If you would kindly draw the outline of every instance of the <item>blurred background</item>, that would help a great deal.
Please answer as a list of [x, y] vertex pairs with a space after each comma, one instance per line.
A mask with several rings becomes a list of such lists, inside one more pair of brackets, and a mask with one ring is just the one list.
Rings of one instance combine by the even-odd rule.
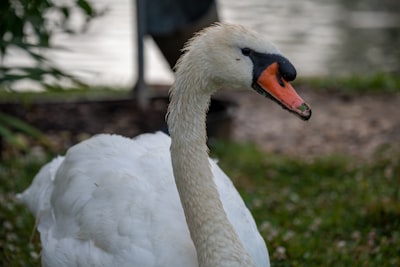
[[[292, 84], [314, 110], [310, 121], [304, 122], [284, 111], [280, 107], [250, 91], [221, 92], [212, 99], [207, 124], [212, 155], [232, 179], [254, 216], [269, 249], [272, 266], [340, 266], [387, 267], [400, 266], [400, 0], [221, 0], [215, 1], [95, 0], [1, 0], [0, 8], [0, 266], [40, 266], [40, 238], [35, 229], [33, 216], [16, 201], [15, 194], [28, 186], [41, 166], [57, 155], [62, 154], [72, 145], [97, 133], [116, 133], [132, 137], [145, 131], [166, 130], [164, 120], [168, 99], [167, 92], [174, 79], [171, 67], [179, 54], [179, 45], [196, 30], [216, 20], [249, 26], [275, 43], [297, 69], [298, 77]], [[147, 92], [148, 108], [141, 107], [133, 90], [140, 88]], [[137, 3], [147, 4], [147, 10], [137, 9]]]
[[[288, 0], [276, 1], [250, 0], [245, 2], [238, 0], [218, 0], [217, 5], [219, 16], [221, 21], [243, 24], [252, 28], [271, 39], [292, 62], [298, 69], [299, 77], [362, 74], [386, 72], [399, 74], [400, 70], [400, 5], [399, 1], [361, 0], [348, 1], [342, 0], [306, 0], [302, 1]], [[68, 51], [48, 51], [51, 58], [57, 65], [92, 85], [107, 85], [128, 87], [135, 83], [137, 77], [136, 6], [135, 1], [125, 0], [116, 0], [111, 2], [106, 0], [99, 0], [92, 3], [97, 10], [106, 10], [105, 14], [93, 20], [84, 34], [72, 36], [62, 32], [52, 34], [53, 45], [67, 47]], [[145, 38], [145, 78], [147, 82], [158, 84], [171, 84], [173, 76], [166, 61], [162, 56], [151, 38]], [[1, 64], [11, 65], [26, 61], [22, 53], [10, 53]], [[69, 23], [79, 25], [82, 19], [76, 11]]]

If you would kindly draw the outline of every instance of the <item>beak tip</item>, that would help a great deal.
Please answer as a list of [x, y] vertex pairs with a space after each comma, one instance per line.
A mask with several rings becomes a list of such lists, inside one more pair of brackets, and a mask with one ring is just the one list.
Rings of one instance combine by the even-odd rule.
[[312, 114], [312, 112], [311, 107], [305, 102], [301, 104], [301, 105], [297, 107], [298, 113], [298, 114], [301, 118], [302, 119], [306, 121], [309, 120]]
[[310, 109], [307, 115], [303, 117], [303, 120], [307, 121], [311, 118], [312, 112]]

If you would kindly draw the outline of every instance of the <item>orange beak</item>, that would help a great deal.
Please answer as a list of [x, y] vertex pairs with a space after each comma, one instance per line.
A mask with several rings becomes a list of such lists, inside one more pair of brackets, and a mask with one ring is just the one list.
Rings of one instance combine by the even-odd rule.
[[[297, 115], [304, 120], [308, 120], [311, 116], [312, 112], [310, 107], [297, 93], [290, 83], [283, 79], [279, 73], [279, 67], [278, 63], [271, 63], [265, 70], [261, 72], [256, 82], [257, 86], [256, 90], [263, 94], [268, 96], [278, 103], [284, 108]], [[264, 92], [260, 91], [263, 90]]]

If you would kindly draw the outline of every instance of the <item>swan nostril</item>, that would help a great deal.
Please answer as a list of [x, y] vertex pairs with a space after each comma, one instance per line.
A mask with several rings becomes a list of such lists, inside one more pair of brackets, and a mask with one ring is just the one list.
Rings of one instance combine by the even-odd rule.
[[284, 87], [285, 86], [283, 80], [282, 79], [282, 75], [278, 72], [277, 71], [276, 77], [278, 82], [281, 87]]

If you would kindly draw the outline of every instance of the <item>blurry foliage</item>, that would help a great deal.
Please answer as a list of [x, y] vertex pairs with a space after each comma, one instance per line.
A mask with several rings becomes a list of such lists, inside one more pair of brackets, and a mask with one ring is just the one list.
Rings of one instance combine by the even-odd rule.
[[[38, 82], [45, 88], [51, 88], [46, 80], [50, 78], [57, 80], [65, 79], [74, 83], [80, 84], [80, 81], [54, 65], [49, 58], [44, 55], [43, 50], [53, 48], [51, 41], [55, 33], [62, 33], [75, 34], [84, 31], [92, 19], [102, 14], [102, 12], [96, 11], [88, 1], [84, 0], [65, 1], [45, 0], [1, 0], [0, 5], [0, 83], [3, 88], [10, 87], [14, 82], [27, 79], [33, 81]], [[6, 57], [10, 55], [11, 50], [16, 50], [24, 52], [33, 63], [29, 66], [24, 65], [4, 66], [4, 61]], [[83, 19], [80, 25], [72, 25], [72, 18], [76, 18], [76, 15], [80, 15]]]
[[[53, 46], [51, 41], [53, 36], [58, 33], [75, 34], [84, 32], [92, 19], [102, 14], [104, 12], [95, 10], [91, 4], [85, 0], [64, 1], [48, 0], [1, 0], [0, 5], [0, 83], [2, 89], [10, 89], [14, 83], [23, 80], [29, 80], [38, 83], [48, 90], [59, 89], [50, 81], [67, 81], [82, 86], [84, 84], [76, 78], [57, 67], [43, 52], [51, 48], [63, 48]], [[35, 138], [45, 144], [45, 139], [41, 133], [33, 127], [16, 118], [7, 115], [0, 112], [0, 148], [2, 140], [12, 145], [16, 148], [24, 150], [29, 148], [17, 133], [23, 133]], [[12, 56], [16, 51], [27, 56], [31, 64], [22, 64], [9, 66], [5, 66], [5, 60], [7, 56]], [[79, 15], [80, 23], [76, 23]]]
[[33, 138], [46, 148], [50, 148], [49, 142], [44, 134], [34, 127], [23, 121], [17, 118], [0, 112], [0, 141], [4, 140], [4, 141], [12, 146], [16, 149], [23, 151], [28, 151], [30, 148], [26, 141], [26, 138], [23, 138], [21, 135], [15, 133], [18, 132], [25, 134]]

